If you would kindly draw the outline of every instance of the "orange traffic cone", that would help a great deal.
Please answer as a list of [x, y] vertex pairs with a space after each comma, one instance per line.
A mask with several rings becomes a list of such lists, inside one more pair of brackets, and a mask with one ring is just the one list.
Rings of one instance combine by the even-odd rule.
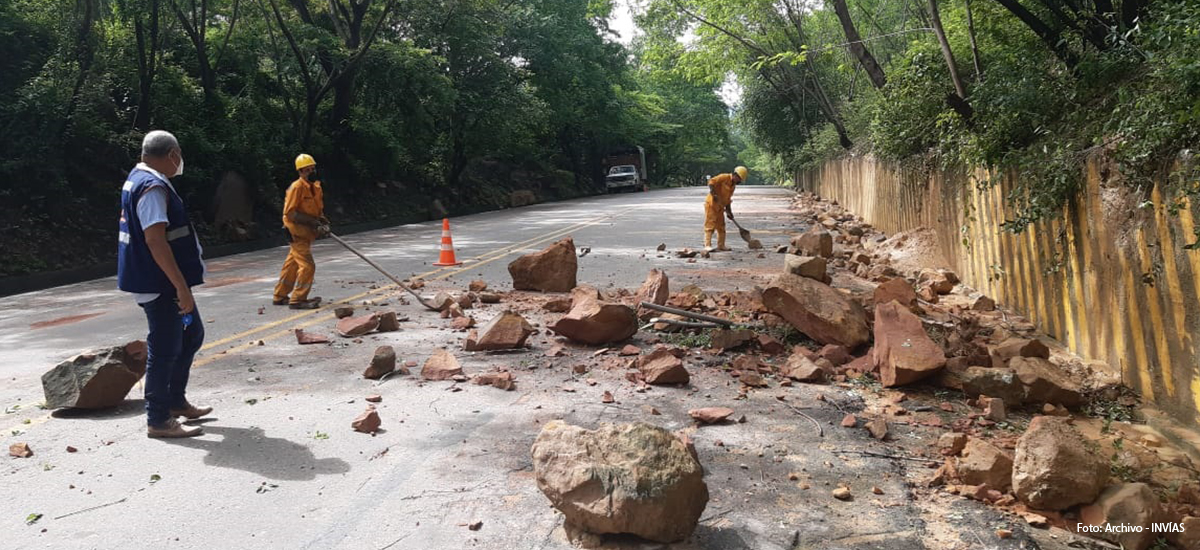
[[443, 218], [443, 224], [439, 260], [432, 265], [438, 266], [457, 266], [463, 263], [458, 261], [457, 262], [453, 246], [448, 218]]

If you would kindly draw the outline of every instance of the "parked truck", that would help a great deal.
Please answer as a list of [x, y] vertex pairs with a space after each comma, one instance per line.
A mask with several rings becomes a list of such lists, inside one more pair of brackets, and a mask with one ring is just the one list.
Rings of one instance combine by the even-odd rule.
[[608, 193], [622, 192], [628, 190], [646, 191], [648, 182], [646, 168], [645, 151], [640, 145], [628, 148], [614, 151], [605, 158], [605, 186]]

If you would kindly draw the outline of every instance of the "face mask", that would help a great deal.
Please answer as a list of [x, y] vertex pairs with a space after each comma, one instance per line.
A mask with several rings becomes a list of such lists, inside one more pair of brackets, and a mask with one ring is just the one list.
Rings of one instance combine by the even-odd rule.
[[317, 171], [313, 170], [306, 176], [305, 177], [306, 181], [313, 182], [317, 181]]
[[173, 177], [181, 176], [184, 171], [184, 160], [182, 156], [180, 156], [179, 164], [175, 173]]

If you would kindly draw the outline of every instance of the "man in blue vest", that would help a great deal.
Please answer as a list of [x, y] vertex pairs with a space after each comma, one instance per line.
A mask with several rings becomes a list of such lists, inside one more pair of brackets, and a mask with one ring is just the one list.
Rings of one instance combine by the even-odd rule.
[[210, 413], [212, 407], [196, 407], [187, 400], [186, 389], [193, 358], [204, 341], [203, 321], [195, 304], [191, 287], [202, 284], [205, 273], [201, 247], [182, 200], [168, 178], [182, 175], [184, 166], [181, 149], [175, 137], [166, 131], [151, 131], [143, 140], [141, 162], [130, 173], [122, 189], [119, 239], [118, 288], [132, 294], [146, 315], [149, 327], [147, 366], [145, 376], [145, 403], [148, 425], [147, 436], [154, 438], [190, 437], [202, 434], [202, 428], [185, 426], [176, 418], [196, 419]]

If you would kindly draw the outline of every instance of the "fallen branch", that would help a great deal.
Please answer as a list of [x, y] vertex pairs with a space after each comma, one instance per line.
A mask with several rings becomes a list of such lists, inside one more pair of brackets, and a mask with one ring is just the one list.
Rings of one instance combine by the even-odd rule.
[[643, 301], [640, 303], [640, 307], [677, 315], [726, 326], [731, 326], [735, 323], [729, 320], [713, 316], [691, 312], [686, 310], [678, 309]]
[[932, 463], [936, 464], [938, 460], [902, 455], [894, 455], [869, 451], [847, 450], [833, 450], [832, 453], [837, 454], [857, 454], [865, 456], [890, 459], [895, 460], [903, 460], [926, 463]]
[[126, 501], [127, 497], [116, 501], [105, 504], [100, 505], [79, 510], [63, 515], [53, 518], [56, 520], [64, 519], [64, 518], [83, 513], [95, 510], [122, 503]]
[[794, 412], [806, 418], [811, 421], [818, 431], [818, 436], [823, 438], [823, 429], [819, 422], [813, 417], [802, 411], [796, 407], [784, 402], [785, 406], [786, 405]]

